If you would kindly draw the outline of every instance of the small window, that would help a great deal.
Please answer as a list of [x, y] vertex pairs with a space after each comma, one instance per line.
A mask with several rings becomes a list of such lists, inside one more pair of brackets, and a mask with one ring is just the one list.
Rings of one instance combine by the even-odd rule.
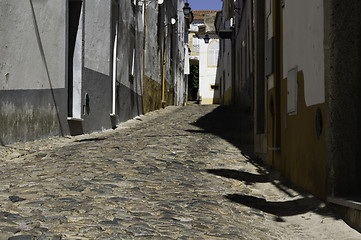
[[137, 11], [138, 7], [139, 0], [130, 0], [131, 3], [131, 7], [134, 13]]
[[132, 28], [130, 35], [130, 41], [129, 58], [129, 76], [130, 76], [129, 80], [132, 81], [134, 77], [135, 71], [135, 57], [136, 53], [135, 44], [135, 29]]
[[199, 53], [200, 49], [199, 40], [196, 36], [193, 36], [193, 42], [192, 40], [193, 44], [193, 52], [195, 53]]
[[217, 84], [212, 84], [211, 86], [211, 90], [218, 90], [218, 88], [219, 88]]
[[134, 47], [131, 55], [133, 56], [131, 56], [131, 60], [130, 67], [131, 65], [130, 73], [133, 77], [134, 76], [135, 62], [135, 48]]

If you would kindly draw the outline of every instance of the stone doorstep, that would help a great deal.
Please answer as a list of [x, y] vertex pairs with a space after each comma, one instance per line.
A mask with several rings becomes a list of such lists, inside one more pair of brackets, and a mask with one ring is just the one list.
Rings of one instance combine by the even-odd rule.
[[355, 209], [361, 211], [361, 196], [357, 196], [343, 197], [336, 197], [330, 196], [328, 197], [327, 198], [327, 202], [333, 203], [334, 204], [339, 205], [350, 208]]
[[355, 196], [351, 196], [337, 197], [331, 196], [327, 197], [327, 201], [338, 206], [338, 210], [336, 211], [341, 214], [341, 218], [343, 219], [346, 224], [353, 228], [360, 233], [361, 233], [361, 195], [353, 195]]

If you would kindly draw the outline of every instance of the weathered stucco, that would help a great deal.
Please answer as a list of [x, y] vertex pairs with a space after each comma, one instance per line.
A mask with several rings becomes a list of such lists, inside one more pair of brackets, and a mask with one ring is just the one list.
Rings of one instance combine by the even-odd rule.
[[[186, 88], [184, 72], [184, 42], [185, 20], [181, 8], [185, 5], [183, 0], [164, 1], [160, 6], [157, 1], [136, 4], [132, 1], [125, 0], [49, 1], [24, 0], [14, 1], [6, 0], [0, 2], [0, 57], [0, 131], [1, 145], [17, 141], [25, 141], [57, 135], [78, 134], [87, 133], [115, 127], [117, 123], [127, 120], [143, 113], [143, 92], [148, 102], [145, 108], [149, 111], [162, 107], [162, 100], [158, 96], [163, 77], [163, 54], [165, 51], [166, 61], [164, 76], [164, 100], [167, 105], [183, 104], [186, 94]], [[170, 27], [171, 18], [178, 19], [177, 24]], [[143, 85], [143, 74], [146, 81]]]
[[330, 1], [324, 1], [325, 41], [325, 70], [326, 92], [326, 130], [328, 187], [327, 191], [328, 195], [335, 196], [356, 195], [360, 193], [360, 189], [361, 179], [360, 175], [361, 167], [361, 154], [360, 150], [361, 142], [361, 113], [359, 105], [361, 101], [361, 83], [360, 79], [361, 73], [361, 14], [361, 1], [355, 0], [348, 1], [347, 4], [339, 1], [332, 0]]
[[65, 4], [59, 1], [31, 1], [21, 0], [17, 1], [7, 0], [0, 1], [0, 57], [0, 90], [29, 89], [38, 89], [65, 88], [65, 37], [58, 37], [65, 36], [65, 23], [66, 19], [65, 8]]
[[57, 105], [58, 109], [54, 106], [53, 96], [55, 97], [56, 101], [61, 104], [60, 98], [66, 92], [62, 90], [57, 90], [52, 93], [50, 90], [14, 90], [10, 91], [0, 91], [0, 144], [3, 145], [17, 141], [28, 141], [58, 135], [62, 135], [67, 134], [66, 119], [60, 117], [66, 115], [66, 105]]
[[[272, 1], [272, 7], [268, 13], [265, 7], [265, 18], [272, 18], [272, 26], [268, 25], [265, 30], [265, 38], [270, 40], [269, 36], [272, 32], [273, 39], [270, 46], [266, 44], [265, 57], [274, 58], [271, 73], [268, 77], [268, 91], [266, 99], [267, 117], [267, 160], [295, 184], [304, 188], [320, 198], [325, 199], [326, 195], [326, 150], [324, 122], [325, 111], [324, 100], [323, 53], [323, 33], [312, 33], [324, 28], [322, 17], [323, 11], [321, 2], [286, 2], [282, 7], [281, 0]], [[322, 117], [322, 124], [317, 119], [317, 111]], [[318, 136], [317, 131], [321, 124], [320, 131]], [[269, 54], [272, 49], [273, 55]], [[263, 143], [261, 138], [259, 144]]]
[[233, 73], [234, 66], [234, 62], [233, 60], [235, 56], [233, 52], [234, 40], [233, 41], [234, 33], [231, 29], [231, 21], [225, 19], [221, 13], [218, 13], [216, 20], [217, 27], [217, 31], [226, 31], [231, 32], [231, 36], [227, 36], [230, 38], [220, 38], [219, 41], [218, 69], [216, 75], [216, 85], [219, 86], [219, 93], [220, 103], [224, 105], [229, 105], [233, 103], [233, 93], [234, 87], [232, 90], [232, 86], [234, 83], [234, 71]]
[[[185, 24], [183, 12], [181, 10], [183, 7], [184, 1], [176, 0], [164, 1], [164, 3], [159, 5], [155, 2], [150, 2], [146, 5], [145, 18], [146, 25], [144, 43], [144, 57], [143, 108], [144, 112], [151, 111], [166, 106], [175, 104], [182, 105], [186, 102], [187, 86], [184, 74], [184, 38]], [[172, 20], [177, 19], [174, 25]], [[160, 87], [160, 99], [158, 97]], [[158, 102], [152, 102], [151, 100], [160, 101]]]
[[[273, 163], [276, 168], [282, 171], [283, 174], [295, 184], [309, 191], [321, 199], [325, 199], [326, 195], [326, 190], [325, 186], [326, 182], [326, 147], [324, 125], [319, 136], [317, 134], [316, 113], [319, 108], [324, 122], [325, 110], [325, 104], [320, 104], [309, 106], [306, 105], [305, 96], [305, 76], [301, 70], [297, 74], [298, 91], [297, 96], [297, 114], [290, 114], [286, 115], [287, 103], [287, 84], [281, 85], [281, 109], [284, 109], [283, 114], [285, 115], [281, 119], [281, 131], [280, 158], [275, 158]], [[287, 83], [287, 79], [283, 79], [282, 83]]]
[[162, 104], [162, 85], [157, 82], [147, 77], [145, 77], [143, 81], [144, 86], [147, 86], [147, 89], [144, 90], [143, 95], [143, 112], [146, 113], [151, 111], [155, 109], [158, 109], [162, 107], [161, 102]]
[[283, 76], [287, 78], [287, 72], [293, 68], [296, 67], [304, 72], [305, 96], [306, 105], [309, 106], [326, 102], [325, 101], [324, 58], [324, 50], [323, 46], [324, 42], [323, 4], [323, 0], [305, 0], [301, 1], [287, 1], [282, 9], [283, 19]]
[[252, 1], [238, 1], [236, 6], [242, 10], [242, 17], [236, 14], [235, 27], [235, 33], [234, 46], [235, 50], [234, 63], [235, 85], [234, 94], [234, 100], [236, 105], [245, 110], [251, 112], [253, 108], [253, 76], [254, 72], [253, 65], [253, 39], [251, 38], [253, 29], [252, 23], [253, 19]]
[[[1, 143], [4, 144], [9, 142], [14, 139], [17, 141], [27, 141], [36, 139], [47, 135], [56, 134], [57, 132], [58, 125], [56, 112], [54, 108], [50, 106], [42, 108], [31, 106], [27, 104], [23, 105], [22, 108], [17, 108], [14, 104], [10, 103], [4, 102], [1, 107], [0, 120], [0, 130], [1, 134], [0, 139]], [[47, 132], [50, 130], [52, 132]]]
[[[111, 76], [111, 69], [112, 42], [113, 44], [112, 33], [111, 19], [112, 7], [112, 0], [89, 0], [85, 2], [85, 28], [84, 32], [85, 36], [84, 43], [84, 67], [100, 73], [106, 75]], [[115, 4], [114, 3], [113, 7], [116, 8], [119, 7]]]

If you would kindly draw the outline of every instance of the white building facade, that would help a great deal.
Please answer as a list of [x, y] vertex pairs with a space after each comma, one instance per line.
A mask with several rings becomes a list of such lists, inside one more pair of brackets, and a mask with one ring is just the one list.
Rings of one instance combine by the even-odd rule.
[[219, 89], [219, 84], [216, 83], [216, 78], [218, 70], [219, 42], [218, 37], [215, 33], [214, 22], [217, 12], [218, 11], [201, 10], [199, 11], [193, 11], [194, 16], [194, 20], [191, 25], [189, 37], [190, 39], [190, 47], [191, 51], [190, 60], [195, 64], [199, 64], [199, 84], [198, 97], [201, 104], [208, 104], [219, 103], [220, 94]]

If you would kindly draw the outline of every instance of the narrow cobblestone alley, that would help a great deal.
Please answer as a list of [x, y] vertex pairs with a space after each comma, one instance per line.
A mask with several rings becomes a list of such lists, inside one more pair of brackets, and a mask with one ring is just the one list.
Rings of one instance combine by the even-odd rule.
[[61, 239], [360, 239], [360, 235], [334, 216], [331, 210], [322, 202], [282, 180], [278, 173], [269, 169], [254, 159], [250, 153], [249, 139], [242, 139], [241, 128], [247, 125], [247, 121], [240, 121], [240, 115], [226, 107], [191, 105], [186, 107], [169, 107], [136, 118], [120, 125], [118, 129], [74, 137], [56, 138], [28, 143], [20, 143], [0, 148], [2, 156], [0, 164], [0, 240]]

